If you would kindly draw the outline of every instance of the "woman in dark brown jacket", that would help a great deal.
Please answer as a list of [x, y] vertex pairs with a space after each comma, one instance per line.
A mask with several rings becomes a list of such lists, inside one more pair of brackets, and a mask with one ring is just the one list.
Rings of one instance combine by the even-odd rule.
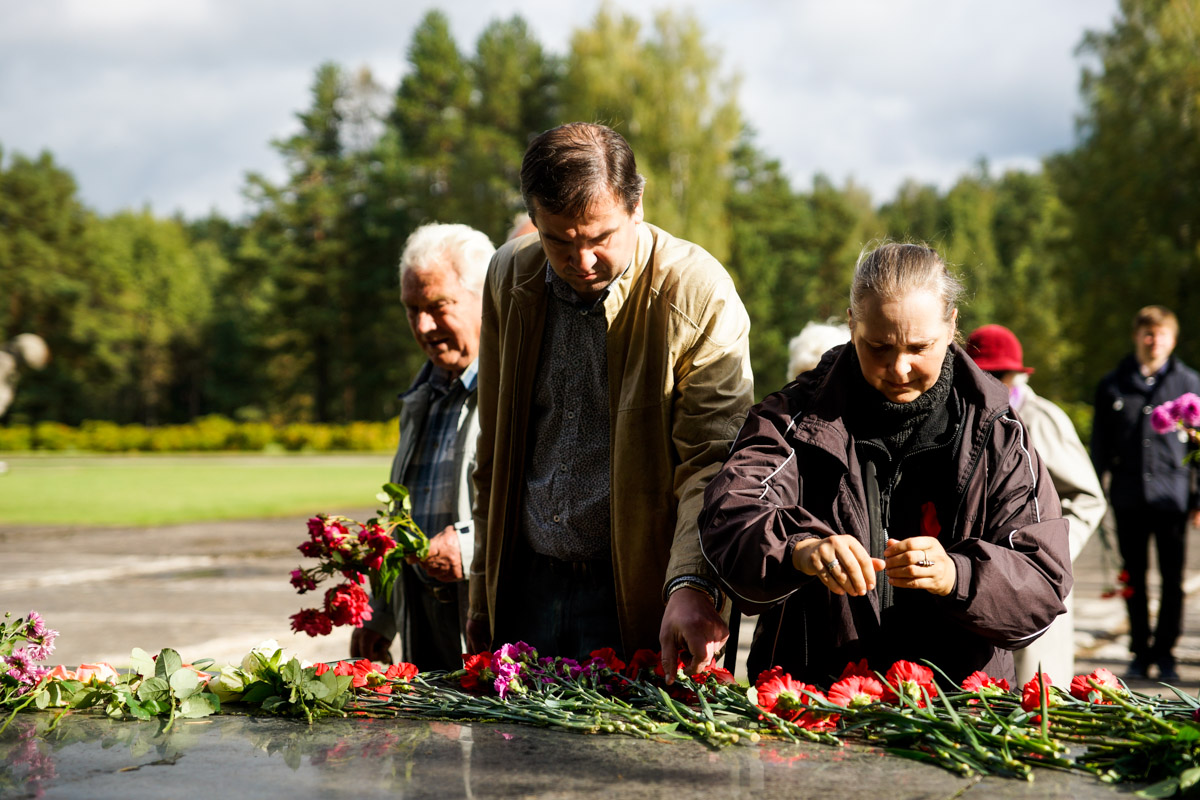
[[1062, 599], [1072, 586], [1067, 531], [1052, 483], [999, 382], [981, 372], [954, 342], [960, 286], [934, 250], [918, 245], [889, 243], [860, 258], [851, 289], [851, 343], [828, 351], [819, 365], [752, 409], [723, 469], [706, 490], [700, 540], [706, 556], [744, 612], [762, 610], [748, 661], [750, 677], [777, 664], [798, 678], [823, 685], [838, 677], [847, 662], [867, 658], [872, 669], [884, 671], [897, 659], [932, 661], [956, 683], [977, 669], [1014, 682], [1011, 650], [1036, 639], [1063, 610]]

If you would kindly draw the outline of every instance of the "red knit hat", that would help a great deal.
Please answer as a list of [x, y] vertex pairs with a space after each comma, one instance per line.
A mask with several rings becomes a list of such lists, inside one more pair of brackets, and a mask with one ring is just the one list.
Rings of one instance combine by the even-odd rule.
[[1021, 344], [1013, 332], [1006, 327], [996, 324], [989, 324], [976, 329], [968, 337], [966, 351], [981, 369], [988, 372], [1022, 372], [1027, 374], [1035, 372], [1033, 368], [1023, 367], [1023, 352]]

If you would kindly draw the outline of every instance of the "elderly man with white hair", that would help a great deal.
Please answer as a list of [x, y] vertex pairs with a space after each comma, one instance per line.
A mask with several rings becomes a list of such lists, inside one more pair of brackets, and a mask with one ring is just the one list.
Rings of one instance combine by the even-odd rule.
[[413, 336], [428, 358], [410, 388], [401, 395], [400, 441], [391, 471], [391, 481], [409, 487], [414, 520], [430, 537], [430, 551], [426, 560], [405, 566], [390, 598], [372, 597], [372, 619], [354, 632], [351, 641], [351, 656], [391, 661], [389, 645], [396, 633], [400, 635], [403, 659], [425, 670], [461, 668], [468, 596], [463, 564], [470, 564], [474, 541], [471, 527], [477, 420], [477, 357], [481, 324], [481, 294], [487, 268], [495, 249], [485, 234], [460, 224], [428, 224], [416, 229], [408, 239], [400, 260], [401, 296]]

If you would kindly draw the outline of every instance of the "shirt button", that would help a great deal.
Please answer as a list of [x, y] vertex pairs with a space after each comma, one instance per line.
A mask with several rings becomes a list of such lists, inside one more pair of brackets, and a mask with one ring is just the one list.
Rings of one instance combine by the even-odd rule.
[[575, 416], [575, 412], [571, 411], [568, 411], [566, 415], [568, 419], [573, 419]]
[[555, 523], [557, 523], [561, 521], [561, 519], [560, 515], [556, 514], [552, 518]]
[[559, 468], [560, 472], [566, 473], [567, 469], [567, 465], [565, 464], [561, 464]]
[[1152, 406], [1148, 405], [1147, 405], [1143, 407], [1142, 411], [1144, 415], [1148, 415], [1152, 413]]
[[1143, 446], [1145, 447], [1149, 447], [1150, 445], [1150, 440], [1148, 439], [1144, 439], [1143, 442]]

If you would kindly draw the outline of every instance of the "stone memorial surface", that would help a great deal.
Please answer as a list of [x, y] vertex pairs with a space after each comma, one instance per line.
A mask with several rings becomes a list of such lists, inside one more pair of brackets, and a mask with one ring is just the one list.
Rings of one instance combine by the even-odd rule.
[[322, 798], [341, 797], [465, 798], [502, 797], [558, 798], [597, 797], [677, 798], [702, 794], [713, 797], [757, 799], [853, 795], [890, 798], [1007, 798], [1044, 797], [1109, 798], [1127, 792], [1083, 776], [1040, 770], [1033, 784], [1000, 778], [966, 779], [941, 769], [887, 756], [871, 748], [773, 743], [713, 750], [699, 743], [645, 741], [616, 736], [586, 736], [528, 727], [389, 719], [322, 720], [311, 726], [289, 719], [224, 715], [197, 721], [177, 721], [165, 732], [161, 722], [113, 721], [98, 715], [69, 715], [48, 731], [54, 719], [50, 713], [20, 714], [0, 737], [4, 765], [0, 780], [0, 797], [153, 799], [193, 796]]

